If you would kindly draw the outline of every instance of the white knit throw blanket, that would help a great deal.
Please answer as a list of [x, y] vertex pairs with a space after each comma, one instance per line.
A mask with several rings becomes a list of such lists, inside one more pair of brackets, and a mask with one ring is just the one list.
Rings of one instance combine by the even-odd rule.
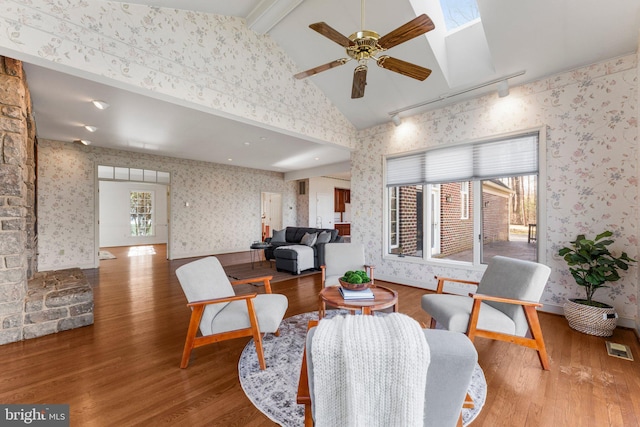
[[428, 345], [419, 323], [407, 316], [399, 313], [394, 313], [384, 316], [367, 316], [357, 315], [337, 316], [331, 319], [323, 319], [319, 324], [313, 337], [311, 350], [314, 370], [314, 415], [316, 427], [334, 427], [339, 426], [360, 427], [389, 426], [407, 427], [423, 425], [425, 387], [430, 356]]

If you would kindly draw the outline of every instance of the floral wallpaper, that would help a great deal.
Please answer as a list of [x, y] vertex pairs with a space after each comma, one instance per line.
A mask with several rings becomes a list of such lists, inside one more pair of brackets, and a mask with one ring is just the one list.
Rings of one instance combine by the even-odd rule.
[[356, 134], [355, 129], [310, 80], [298, 81], [292, 77], [298, 70], [296, 65], [269, 36], [260, 36], [248, 29], [243, 19], [197, 12], [117, 2], [76, 0], [3, 0], [0, 4], [0, 46], [4, 55], [67, 72], [69, 66], [89, 79], [100, 77], [144, 91], [154, 92], [192, 103], [210, 112], [221, 112], [273, 128], [290, 131], [313, 138], [349, 147], [354, 147]]
[[[592, 235], [607, 229], [612, 231], [616, 240], [614, 252], [627, 251], [632, 258], [638, 259], [638, 75], [636, 55], [629, 55], [512, 88], [510, 97], [499, 98], [494, 94], [405, 118], [400, 128], [387, 124], [361, 131], [359, 135], [359, 147], [352, 157], [353, 240], [365, 242], [369, 261], [376, 265], [376, 276], [427, 288], [435, 288], [434, 274], [480, 279], [480, 271], [457, 270], [383, 258], [382, 234], [383, 212], [383, 155], [435, 146], [533, 128], [546, 127], [546, 189], [540, 189], [546, 205], [546, 239], [544, 243], [546, 250], [540, 261], [552, 267], [552, 273], [542, 300], [547, 310], [558, 311], [567, 298], [583, 296], [583, 290], [576, 285], [562, 259], [557, 256], [558, 249], [581, 233]], [[634, 266], [608, 289], [600, 290], [596, 299], [613, 304], [621, 317], [633, 320], [638, 312], [638, 267]]]
[[96, 265], [95, 251], [97, 219], [95, 215], [96, 193], [96, 169], [98, 164], [167, 171], [171, 173], [170, 220], [170, 258], [180, 258], [230, 252], [247, 251], [250, 244], [261, 237], [260, 204], [261, 191], [276, 192], [283, 194], [283, 225], [296, 226], [296, 182], [285, 182], [282, 173], [165, 157], [92, 147], [82, 147], [63, 142], [40, 140], [38, 147], [38, 231], [39, 269], [43, 271], [74, 266], [90, 269]]

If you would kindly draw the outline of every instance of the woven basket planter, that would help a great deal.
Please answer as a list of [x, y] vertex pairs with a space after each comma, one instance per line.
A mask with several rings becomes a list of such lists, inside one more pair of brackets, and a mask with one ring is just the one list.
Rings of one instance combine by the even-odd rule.
[[577, 303], [570, 299], [564, 304], [564, 313], [571, 328], [580, 332], [597, 336], [608, 337], [612, 335], [617, 323], [617, 315], [614, 308], [610, 306], [601, 308]]

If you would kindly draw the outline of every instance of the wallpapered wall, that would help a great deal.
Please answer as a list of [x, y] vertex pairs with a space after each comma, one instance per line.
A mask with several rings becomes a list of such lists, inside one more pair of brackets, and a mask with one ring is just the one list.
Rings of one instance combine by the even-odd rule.
[[224, 165], [91, 147], [82, 147], [63, 142], [40, 140], [38, 147], [38, 229], [39, 271], [76, 266], [89, 269], [95, 266], [96, 218], [96, 164], [167, 171], [171, 173], [171, 190], [170, 203], [171, 221], [170, 228], [171, 258], [179, 258], [229, 252], [246, 251], [253, 240], [260, 240], [261, 227], [260, 214], [260, 197], [262, 191], [277, 192], [283, 195], [283, 225], [296, 225], [296, 182], [285, 182], [282, 173], [265, 171]]
[[[546, 309], [557, 311], [567, 298], [584, 297], [583, 290], [576, 285], [562, 259], [556, 255], [559, 248], [581, 233], [593, 235], [607, 229], [613, 231], [615, 239], [614, 252], [627, 251], [632, 258], [638, 259], [638, 77], [636, 55], [630, 55], [554, 76], [512, 89], [509, 97], [499, 98], [494, 94], [403, 119], [405, 124], [397, 128], [390, 123], [360, 132], [360, 147], [352, 157], [352, 193], [353, 217], [352, 234], [354, 241], [366, 242], [369, 262], [376, 264], [376, 277], [389, 278], [427, 288], [435, 288], [434, 274], [480, 279], [481, 271], [456, 270], [383, 258], [382, 233], [383, 207], [383, 155], [491, 136], [545, 125], [547, 132], [546, 164], [548, 177], [546, 189], [540, 189], [546, 201], [546, 212], [542, 212], [547, 224], [546, 252], [541, 260], [553, 269], [543, 300]], [[638, 268], [634, 267], [608, 289], [598, 291], [596, 299], [613, 304], [621, 316], [632, 320], [638, 312]]]
[[2, 0], [0, 4], [0, 54], [67, 72], [69, 66], [82, 76], [93, 79], [99, 76], [116, 86], [126, 86], [150, 96], [164, 95], [192, 103], [196, 108], [238, 117], [270, 127], [289, 131], [348, 147], [354, 147], [356, 134], [353, 126], [310, 80], [297, 81], [292, 77], [298, 70], [295, 64], [269, 36], [260, 36], [248, 29], [243, 19], [198, 12], [117, 2], [74, 0], [61, 2], [54, 0], [34, 0], [26, 1]]

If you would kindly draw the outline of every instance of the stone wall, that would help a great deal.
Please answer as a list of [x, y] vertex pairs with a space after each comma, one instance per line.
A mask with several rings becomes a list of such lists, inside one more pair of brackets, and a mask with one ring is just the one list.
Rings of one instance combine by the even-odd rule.
[[93, 324], [93, 291], [81, 269], [74, 268], [64, 270], [36, 273], [33, 279], [29, 280], [23, 320], [23, 340]]
[[21, 61], [0, 56], [0, 344], [18, 341], [93, 323], [93, 292], [80, 269], [47, 273], [37, 273], [36, 182], [36, 132], [29, 92]]
[[32, 116], [30, 98], [21, 62], [0, 56], [0, 246], [0, 344], [22, 339], [22, 316], [28, 278], [32, 276], [37, 267], [35, 221], [35, 128]]

